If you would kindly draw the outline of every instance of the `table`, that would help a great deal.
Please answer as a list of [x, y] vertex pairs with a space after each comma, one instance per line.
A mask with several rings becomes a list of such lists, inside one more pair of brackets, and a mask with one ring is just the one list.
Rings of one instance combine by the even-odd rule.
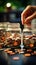
[[[36, 65], [36, 55], [31, 56], [29, 57], [25, 57], [24, 54], [17, 54], [19, 53], [12, 55], [10, 55], [2, 51], [0, 51], [0, 65], [32, 65]], [[17, 60], [13, 60], [13, 57], [19, 57], [19, 59]], [[1, 63], [2, 60], [2, 64]]]
[[[35, 56], [26, 57], [22, 54], [14, 54], [16, 55], [12, 55], [10, 56], [9, 54], [9, 64], [12, 65], [36, 65], [36, 56], [34, 55]], [[19, 57], [19, 60], [13, 60], [13, 57]]]

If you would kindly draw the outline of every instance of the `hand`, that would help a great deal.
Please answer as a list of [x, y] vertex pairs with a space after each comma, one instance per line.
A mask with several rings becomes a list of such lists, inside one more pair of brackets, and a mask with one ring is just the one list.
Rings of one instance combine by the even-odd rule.
[[26, 24], [29, 25], [31, 24], [31, 20], [35, 18], [36, 18], [36, 6], [32, 6], [31, 5], [27, 6], [25, 10], [21, 13], [21, 17], [22, 25]]

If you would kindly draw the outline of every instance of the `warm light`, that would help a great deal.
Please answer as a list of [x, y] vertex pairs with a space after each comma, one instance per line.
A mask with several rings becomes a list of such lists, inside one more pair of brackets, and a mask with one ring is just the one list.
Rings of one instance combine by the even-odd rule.
[[33, 46], [34, 48], [34, 44], [30, 44], [31, 49]]
[[15, 41], [14, 44], [14, 46], [17, 46], [18, 44], [19, 43]]
[[11, 3], [7, 3], [6, 6], [7, 7], [11, 7]]
[[27, 57], [31, 56], [31, 54], [27, 53], [25, 54], [23, 54]]

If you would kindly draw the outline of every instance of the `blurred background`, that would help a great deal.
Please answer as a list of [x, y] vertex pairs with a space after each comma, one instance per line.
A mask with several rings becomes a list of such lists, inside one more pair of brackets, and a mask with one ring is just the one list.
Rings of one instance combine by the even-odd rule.
[[0, 0], [0, 12], [1, 12], [5, 11], [6, 7], [7, 2], [8, 3], [11, 3], [11, 8], [14, 9], [14, 8], [18, 10], [18, 9], [22, 10], [28, 5], [36, 5], [36, 0]]

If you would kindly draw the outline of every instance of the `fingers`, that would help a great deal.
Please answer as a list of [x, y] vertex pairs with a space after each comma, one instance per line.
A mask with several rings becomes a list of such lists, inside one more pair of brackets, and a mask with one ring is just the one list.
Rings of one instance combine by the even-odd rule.
[[29, 5], [29, 7], [28, 5], [22, 13], [21, 16], [23, 15], [26, 16], [26, 15], [31, 9], [31, 5]]
[[36, 18], [36, 12], [34, 12], [31, 16], [27, 17], [25, 21], [26, 24], [31, 22], [32, 19]]
[[[26, 23], [30, 24], [30, 22], [33, 18], [36, 18], [36, 12], [35, 11], [36, 11], [36, 6], [32, 6], [30, 5], [26, 7], [26, 9], [22, 12], [22, 14], [21, 14], [21, 21], [23, 26]], [[35, 12], [35, 13], [34, 13]], [[29, 23], [28, 22], [29, 22]]]
[[29, 15], [29, 10], [31, 10], [31, 6], [29, 6], [31, 5], [27, 6], [25, 10], [22, 12], [21, 17], [22, 24], [24, 24], [25, 23], [25, 19], [27, 15], [28, 13]]

